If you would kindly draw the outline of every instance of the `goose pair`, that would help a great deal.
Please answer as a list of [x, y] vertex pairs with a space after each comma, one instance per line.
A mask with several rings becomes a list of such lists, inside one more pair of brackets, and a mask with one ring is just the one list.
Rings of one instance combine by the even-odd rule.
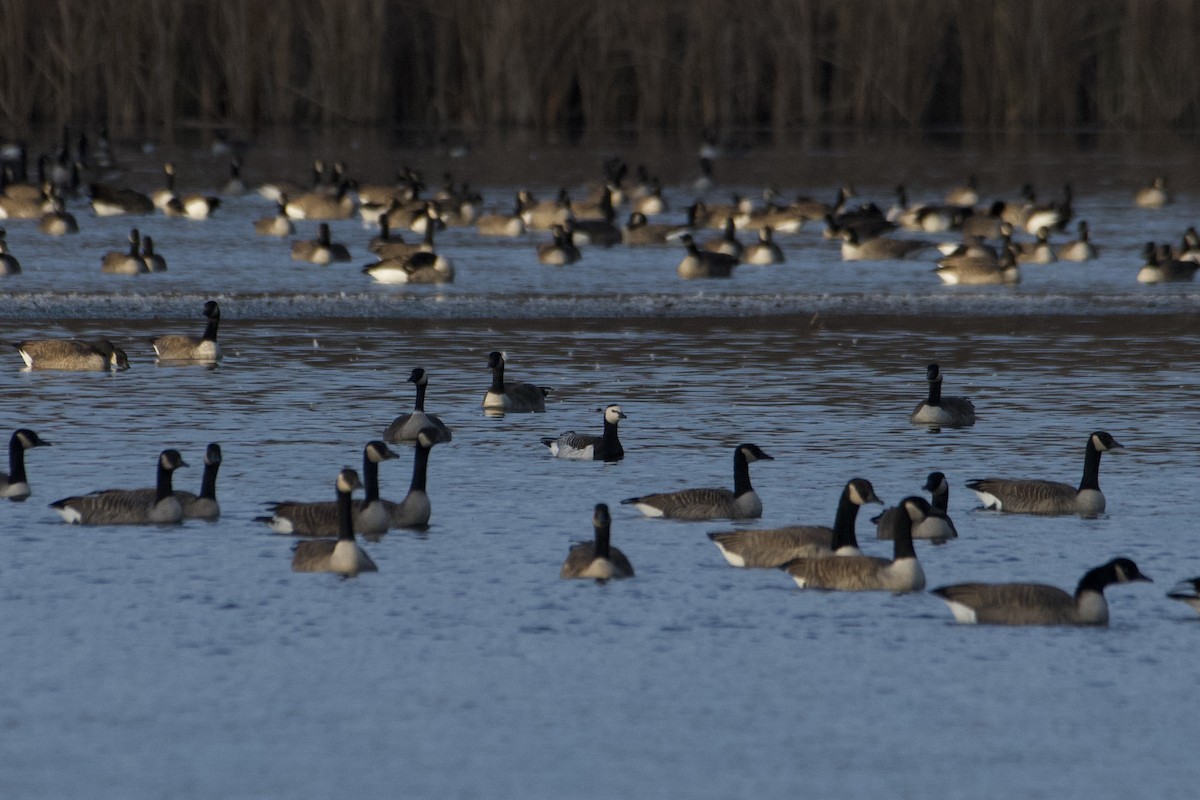
[[114, 346], [107, 340], [44, 339], [26, 341], [14, 345], [28, 368], [36, 370], [91, 371], [125, 370], [129, 368], [128, 358], [124, 351]]
[[147, 524], [173, 524], [181, 522], [184, 517], [183, 505], [173, 491], [172, 478], [175, 469], [188, 466], [176, 449], [163, 450], [158, 459], [156, 487], [150, 493], [141, 489], [130, 490], [112, 489], [99, 491], [84, 495], [68, 497], [50, 504], [67, 523], [86, 525]]
[[671, 492], [651, 494], [624, 499], [620, 503], [633, 505], [646, 516], [673, 519], [697, 521], [716, 519], [748, 519], [762, 517], [762, 502], [750, 483], [749, 464], [757, 461], [774, 459], [754, 444], [746, 443], [737, 446], [734, 450], [734, 489], [716, 488], [694, 488]]
[[942, 391], [943, 375], [937, 363], [928, 364], [926, 379], [928, 383], [928, 397], [918, 404], [910, 416], [910, 423], [930, 426], [934, 428], [972, 426], [976, 421], [974, 404], [967, 398], [956, 396], [943, 396]]
[[1117, 451], [1123, 448], [1108, 432], [1096, 431], [1089, 435], [1085, 451], [1083, 476], [1078, 488], [1066, 483], [1034, 479], [1016, 479], [988, 478], [969, 481], [966, 485], [978, 495], [985, 509], [1016, 513], [1051, 515], [1077, 514], [1087, 517], [1097, 516], [1105, 511], [1105, 498], [1099, 487], [1098, 476], [1101, 454]]
[[594, 531], [593, 541], [576, 543], [570, 549], [560, 571], [560, 579], [593, 579], [601, 583], [610, 580], [634, 577], [634, 570], [628, 559], [621, 551], [610, 544], [611, 529], [611, 519], [608, 506], [602, 503], [595, 506], [592, 520]]
[[540, 442], [546, 446], [554, 457], [575, 460], [589, 460], [615, 462], [624, 458], [624, 451], [618, 437], [618, 424], [620, 420], [627, 418], [619, 405], [612, 404], [603, 409], [603, 430], [600, 435], [579, 433], [568, 431], [556, 437], [543, 437]]
[[[182, 507], [184, 519], [199, 519], [213, 522], [220, 517], [220, 506], [216, 496], [216, 482], [219, 469], [222, 462], [222, 451], [219, 443], [211, 443], [207, 446], [204, 458], [204, 467], [199, 495], [178, 489], [173, 493]], [[136, 490], [129, 490], [129, 497], [145, 504], [155, 501], [156, 489], [147, 488]]]
[[1073, 595], [1053, 586], [1034, 583], [965, 583], [935, 588], [931, 593], [945, 601], [958, 622], [972, 624], [1042, 625], [1108, 625], [1109, 609], [1103, 591], [1110, 584], [1152, 580], [1140, 572], [1134, 562], [1127, 558], [1117, 558], [1087, 572], [1079, 582]]
[[[930, 540], [935, 544], [942, 544], [958, 536], [956, 529], [948, 514], [949, 484], [942, 472], [930, 472], [922, 488], [931, 493], [930, 510], [923, 521], [913, 524], [911, 534], [914, 539]], [[901, 512], [899, 508], [886, 509], [881, 515], [871, 520], [877, 524], [877, 539], [882, 540], [891, 540], [895, 538], [895, 529]]]
[[707, 535], [714, 543], [729, 564], [735, 567], [754, 568], [776, 568], [796, 558], [818, 558], [839, 555], [861, 555], [855, 533], [855, 525], [859, 509], [867, 503], [881, 503], [869, 481], [862, 478], [854, 478], [847, 482], [840, 495], [833, 526], [803, 525], [772, 529], [711, 532]]
[[39, 437], [34, 431], [27, 429], [17, 429], [10, 438], [9, 447], [9, 470], [8, 474], [0, 473], [0, 497], [19, 502], [26, 500], [31, 494], [25, 467], [25, 451], [38, 446], [50, 446], [49, 442]]
[[488, 366], [492, 373], [492, 382], [482, 401], [482, 406], [486, 413], [508, 413], [545, 412], [545, 398], [552, 389], [545, 387], [540, 387], [528, 383], [505, 381], [505, 357], [500, 351], [492, 351], [488, 357]]
[[217, 302], [210, 300], [205, 303], [202, 314], [208, 320], [200, 338], [184, 335], [170, 334], [152, 338], [151, 343], [157, 357], [161, 361], [198, 362], [214, 363], [220, 360], [222, 355], [220, 346], [217, 342], [217, 336], [220, 319], [220, 310]]
[[[273, 515], [260, 517], [255, 520], [265, 522], [275, 533], [305, 536], [322, 536], [337, 535], [339, 531], [339, 511], [337, 502], [309, 502], [283, 501], [268, 504]], [[380, 499], [378, 477], [378, 465], [384, 461], [398, 458], [398, 454], [391, 450], [381, 441], [371, 441], [365, 447], [363, 453], [363, 468], [365, 499], [354, 504], [353, 527], [356, 532], [372, 534], [385, 533], [389, 526], [388, 512]]]
[[109, 274], [134, 275], [146, 273], [150, 270], [139, 251], [141, 239], [138, 229], [131, 229], [128, 236], [129, 246], [128, 251], [110, 251], [103, 256], [101, 262], [101, 272]]
[[342, 469], [335, 480], [336, 499], [333, 504], [336, 521], [336, 539], [314, 539], [298, 543], [293, 549], [292, 570], [296, 572], [331, 572], [351, 578], [363, 572], [377, 572], [378, 568], [373, 561], [356, 542], [352, 520], [352, 491], [363, 487], [358, 475], [353, 469]]
[[785, 258], [782, 250], [773, 238], [774, 230], [772, 226], [768, 225], [760, 228], [758, 241], [748, 245], [744, 248], [741, 259], [743, 264], [754, 265], [769, 265], [785, 263]]
[[879, 591], [906, 592], [921, 591], [925, 586], [925, 576], [913, 546], [912, 528], [924, 521], [930, 512], [930, 506], [923, 498], [912, 496], [901, 500], [894, 530], [895, 534], [892, 560], [858, 554], [835, 557], [804, 557], [791, 560], [780, 567], [793, 578], [799, 588], [841, 591]]

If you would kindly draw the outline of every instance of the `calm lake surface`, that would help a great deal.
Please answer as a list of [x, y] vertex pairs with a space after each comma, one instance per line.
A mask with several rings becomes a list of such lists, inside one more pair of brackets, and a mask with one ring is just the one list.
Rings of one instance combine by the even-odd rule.
[[[1066, 155], [1049, 164], [1045, 190], [1076, 180], [1076, 219], [1087, 219], [1103, 257], [1088, 264], [1027, 265], [1019, 287], [942, 287], [928, 259], [844, 264], [817, 226], [780, 238], [786, 265], [739, 268], [730, 282], [683, 282], [674, 275], [681, 247], [588, 249], [572, 268], [537, 264], [538, 232], [516, 240], [484, 240], [472, 228], [448, 229], [437, 241], [458, 272], [448, 287], [382, 287], [360, 273], [370, 232], [356, 219], [331, 224], [355, 260], [326, 268], [291, 262], [286, 241], [254, 237], [250, 221], [272, 210], [257, 194], [227, 199], [211, 221], [96, 217], [77, 199], [80, 235], [51, 240], [26, 221], [3, 222], [25, 273], [0, 284], [0, 341], [102, 335], [128, 351], [132, 369], [120, 374], [29, 372], [10, 350], [0, 374], [6, 430], [29, 426], [54, 444], [27, 453], [32, 498], [0, 506], [8, 552], [0, 562], [0, 795], [7, 798], [506, 797], [1184, 797], [1199, 781], [1194, 700], [1200, 616], [1163, 595], [1177, 580], [1200, 574], [1192, 506], [1200, 431], [1196, 286], [1136, 284], [1144, 241], [1175, 241], [1198, 217], [1195, 185], [1179, 185], [1177, 203], [1157, 212], [1132, 207], [1133, 188], [1185, 154], [1171, 150], [1162, 159]], [[941, 547], [916, 544], [931, 587], [970, 580], [1036, 580], [1072, 590], [1086, 569], [1125, 554], [1156, 582], [1110, 587], [1111, 626], [1096, 630], [958, 626], [935, 596], [802, 592], [779, 570], [733, 570], [704, 534], [730, 525], [645, 520], [620, 499], [652, 491], [731, 484], [732, 449], [753, 441], [775, 458], [750, 467], [765, 513], [746, 527], [831, 522], [845, 480], [866, 476], [889, 505], [916, 493], [932, 469], [947, 474], [959, 539]], [[410, 370], [430, 371], [428, 405], [455, 433], [430, 455], [431, 528], [363, 543], [380, 570], [353, 580], [290, 572], [291, 540], [255, 521], [272, 499], [332, 500], [334, 475], [414, 401]], [[221, 442], [220, 522], [159, 527], [67, 527], [46, 504], [88, 490], [152, 485], [157, 452], [175, 446], [189, 463], [175, 485], [196, 490], [206, 443]], [[980, 513], [964, 481], [988, 475], [1078, 481], [1087, 435], [1107, 429], [1127, 448], [1100, 466], [1109, 513], [1097, 520]], [[605, 585], [557, 579], [570, 542], [589, 538], [594, 503], [613, 508], [613, 541], [634, 563], [636, 579]], [[570, 429], [600, 432], [600, 406], [621, 403], [626, 460], [613, 466], [555, 460], [538, 440]], [[224, 359], [217, 369], [155, 365], [149, 336], [201, 332], [204, 300], [221, 302]], [[942, 364], [948, 394], [970, 395], [980, 412], [974, 428], [933, 432], [908, 424], [931, 360]], [[489, 350], [507, 351], [508, 377], [553, 387], [545, 414], [483, 416]], [[923, 177], [910, 199], [931, 201], [963, 174], [960, 163], [918, 165], [853, 176], [860, 196], [889, 206], [893, 184]], [[129, 279], [99, 273], [100, 254], [120, 247], [131, 224], [152, 235], [170, 271]], [[760, 194], [768, 171], [750, 157], [717, 166], [729, 178], [709, 195]], [[400, 500], [411, 478], [412, 451], [396, 446], [401, 458], [381, 465], [382, 495]], [[192, 152], [181, 189], [217, 185], [221, 162]], [[825, 175], [780, 189], [831, 198], [840, 180]], [[507, 208], [518, 183], [479, 184], [489, 207]], [[682, 177], [668, 187], [672, 221], [696, 193]], [[890, 554], [874, 537], [870, 506], [857, 523], [864, 550]], [[1008, 172], [984, 181], [984, 197], [1016, 195]], [[155, 187], [150, 157], [138, 157], [134, 184]], [[534, 188], [548, 197], [556, 184], [543, 173]], [[296, 177], [309, 154], [291, 153]]]

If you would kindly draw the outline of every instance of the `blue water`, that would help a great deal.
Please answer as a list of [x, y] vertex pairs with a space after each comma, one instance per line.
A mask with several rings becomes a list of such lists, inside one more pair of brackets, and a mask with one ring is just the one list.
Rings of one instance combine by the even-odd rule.
[[[27, 372], [13, 353], [0, 373], [7, 428], [30, 427], [55, 444], [27, 455], [33, 498], [0, 506], [8, 552], [0, 562], [0, 796], [7, 797], [621, 797], [1168, 797], [1195, 787], [1193, 690], [1200, 617], [1163, 594], [1178, 579], [1200, 574], [1191, 508], [1199, 435], [1194, 286], [1144, 287], [1133, 282], [1144, 238], [1174, 239], [1196, 216], [1188, 199], [1158, 214], [1132, 209], [1124, 186], [1077, 198], [1105, 257], [1092, 265], [1029, 266], [1015, 291], [942, 288], [927, 261], [845, 265], [813, 229], [784, 239], [786, 266], [746, 269], [720, 285], [678, 282], [676, 248], [589, 250], [576, 268], [544, 268], [532, 257], [537, 235], [515, 242], [484, 242], [467, 229], [444, 235], [459, 276], [450, 288], [378, 287], [358, 272], [368, 235], [355, 220], [333, 226], [357, 261], [325, 268], [290, 263], [285, 243], [254, 238], [248, 221], [270, 209], [255, 196], [232, 200], [208, 223], [142, 218], [171, 271], [129, 280], [98, 274], [99, 252], [119, 246], [130, 221], [95, 219], [77, 206], [84, 234], [53, 242], [10, 220], [8, 242], [27, 272], [0, 285], [0, 342], [60, 335], [106, 336], [128, 351], [133, 368], [119, 375]], [[959, 627], [936, 597], [802, 592], [780, 571], [731, 569], [703, 534], [729, 525], [645, 520], [618, 500], [641, 492], [730, 483], [732, 447], [754, 441], [776, 459], [750, 468], [766, 511], [750, 527], [829, 522], [846, 479], [866, 476], [889, 503], [916, 492], [931, 469], [947, 473], [959, 541], [918, 550], [931, 586], [968, 580], [1038, 580], [1071, 589], [1087, 568], [1129, 555], [1156, 583], [1110, 587], [1111, 626], [1104, 630]], [[337, 469], [360, 464], [362, 446], [412, 404], [412, 367], [430, 371], [428, 404], [455, 432], [430, 458], [431, 528], [363, 543], [381, 571], [352, 580], [289, 572], [291, 542], [253, 520], [272, 499], [330, 499]], [[195, 490], [207, 442], [222, 443], [221, 520], [169, 529], [65, 527], [46, 503], [91, 489], [151, 485], [157, 452], [176, 446], [190, 463], [176, 482]], [[978, 512], [963, 482], [990, 475], [1078, 481], [1087, 433], [1103, 428], [1127, 446], [1100, 466], [1110, 513], [1100, 519], [1010, 517]], [[634, 563], [636, 579], [602, 586], [556, 578], [571, 541], [588, 538], [594, 503], [613, 508], [613, 541]], [[155, 366], [148, 336], [201, 330], [200, 306], [219, 298], [225, 359], [218, 369]], [[538, 438], [600, 427], [599, 406], [621, 402], [626, 460], [615, 466], [555, 461]], [[971, 395], [980, 411], [975, 428], [934, 433], [907, 424], [930, 360], [942, 363], [948, 393]], [[510, 377], [554, 387], [545, 414], [485, 418], [480, 408], [490, 349], [507, 351]], [[409, 484], [411, 452], [381, 467], [383, 496], [399, 500]], [[858, 537], [870, 553], [889, 553], [862, 514]], [[857, 188], [882, 204], [890, 198], [882, 182]], [[499, 206], [512, 186], [485, 188]]]

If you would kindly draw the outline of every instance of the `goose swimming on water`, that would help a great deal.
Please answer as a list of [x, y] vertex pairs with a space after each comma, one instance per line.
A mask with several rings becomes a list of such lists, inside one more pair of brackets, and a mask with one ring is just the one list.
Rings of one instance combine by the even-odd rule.
[[[949, 484], [942, 472], [930, 472], [922, 488], [931, 493], [930, 511], [922, 522], [912, 525], [911, 535], [915, 539], [929, 539], [935, 544], [943, 544], [953, 538], [957, 538], [957, 532], [948, 514]], [[891, 508], [886, 510], [872, 521], [877, 523], [877, 538], [881, 540], [892, 540], [895, 536], [895, 528], [899, 515], [903, 512], [898, 508]]]
[[316, 539], [300, 542], [293, 549], [292, 572], [330, 572], [352, 578], [363, 572], [378, 572], [378, 567], [356, 542], [352, 520], [352, 506], [351, 495], [354, 490], [362, 487], [357, 473], [351, 469], [343, 469], [339, 474], [335, 483], [337, 499], [334, 504], [337, 520], [337, 539]]
[[762, 502], [751, 485], [748, 465], [758, 460], [774, 460], [755, 444], [745, 443], [734, 448], [734, 489], [716, 488], [695, 488], [663, 493], [650, 494], [624, 499], [620, 503], [633, 505], [646, 516], [697, 521], [716, 519], [746, 519], [762, 517]]
[[618, 437], [618, 422], [626, 417], [620, 406], [614, 404], [603, 408], [603, 431], [601, 435], [579, 433], [569, 431], [557, 437], [545, 437], [540, 440], [548, 448], [554, 457], [577, 460], [591, 460], [613, 462], [623, 459], [624, 451]]
[[1073, 595], [1053, 586], [1035, 583], [964, 583], [936, 588], [930, 591], [947, 603], [958, 622], [972, 624], [1042, 625], [1108, 625], [1109, 609], [1103, 591], [1110, 584], [1151, 580], [1138, 570], [1134, 562], [1126, 558], [1117, 558], [1087, 572], [1080, 581]]
[[383, 500], [382, 504], [388, 515], [390, 528], [420, 528], [427, 525], [431, 516], [431, 503], [427, 493], [427, 474], [430, 451], [438, 441], [438, 434], [435, 428], [429, 427], [419, 432], [415, 441], [413, 471], [409, 491], [401, 502]]
[[152, 495], [141, 489], [130, 490], [110, 489], [62, 499], [50, 504], [66, 523], [87, 525], [146, 524], [174, 524], [183, 520], [183, 507], [173, 491], [172, 476], [175, 469], [188, 466], [176, 449], [163, 450], [158, 459], [157, 484]]
[[[211, 443], [207, 446], [204, 461], [205, 466], [201, 481], [201, 489], [198, 495], [187, 491], [177, 490], [173, 493], [182, 506], [184, 519], [200, 519], [215, 522], [220, 516], [220, 507], [216, 495], [216, 479], [222, 460], [222, 452], [219, 443]], [[153, 501], [156, 489], [130, 490], [130, 495], [148, 503]]]
[[1014, 513], [1024, 513], [1050, 515], [1079, 514], [1083, 516], [1097, 516], [1105, 511], [1105, 498], [1098, 485], [1098, 472], [1102, 453], [1118, 451], [1124, 447], [1107, 432], [1097, 431], [1089, 435], [1085, 451], [1083, 476], [1078, 488], [1066, 483], [1035, 479], [1016, 479], [988, 478], [969, 481], [966, 485], [978, 495], [985, 509]]
[[0, 497], [19, 502], [26, 500], [31, 494], [25, 467], [25, 450], [40, 446], [50, 446], [49, 442], [39, 437], [34, 431], [27, 429], [18, 429], [11, 436], [9, 446], [9, 473], [0, 473]]
[[170, 334], [157, 337], [150, 340], [156, 355], [160, 361], [182, 361], [215, 362], [220, 360], [222, 354], [217, 340], [217, 336], [220, 319], [220, 310], [217, 301], [210, 300], [205, 303], [202, 314], [208, 320], [203, 333], [199, 338], [185, 335]]
[[854, 478], [846, 484], [840, 496], [833, 526], [804, 525], [762, 530], [740, 530], [724, 532], [709, 532], [709, 536], [731, 566], [751, 568], [776, 568], [794, 559], [803, 557], [820, 558], [838, 555], [861, 555], [855, 533], [855, 524], [859, 508], [868, 503], [881, 503], [868, 479]]
[[943, 396], [942, 391], [943, 374], [935, 362], [927, 367], [928, 397], [918, 404], [910, 416], [910, 423], [937, 427], [961, 427], [973, 425], [976, 421], [974, 404], [967, 398], [954, 396]]
[[576, 543], [570, 549], [560, 571], [560, 579], [594, 579], [599, 582], [634, 577], [634, 569], [626, 556], [618, 549], [610, 545], [611, 518], [607, 504], [600, 503], [595, 506], [592, 520], [594, 531], [594, 541]]
[[424, 404], [428, 383], [428, 374], [426, 370], [418, 367], [413, 369], [407, 381], [416, 385], [416, 398], [413, 412], [399, 415], [385, 430], [382, 437], [386, 442], [400, 444], [410, 444], [416, 441], [418, 433], [427, 428], [432, 428], [437, 443], [451, 442], [452, 438], [451, 430], [437, 416], [425, 413]]
[[[257, 517], [256, 521], [264, 522], [276, 533], [303, 536], [329, 536], [338, 534], [340, 512], [337, 503], [324, 501], [311, 502], [284, 501], [268, 504], [273, 516]], [[365, 497], [363, 501], [354, 503], [353, 527], [357, 533], [384, 533], [389, 527], [388, 512], [380, 498], [378, 479], [378, 465], [383, 461], [398, 458], [398, 454], [391, 450], [381, 441], [371, 441], [365, 447], [363, 453], [363, 465]]]
[[115, 347], [107, 340], [44, 339], [26, 341], [14, 345], [28, 368], [37, 370], [94, 371], [125, 370], [129, 368], [128, 358], [123, 350]]
[[545, 387], [540, 387], [529, 383], [505, 381], [505, 357], [500, 351], [492, 351], [488, 357], [488, 366], [492, 373], [492, 383], [483, 400], [482, 406], [486, 411], [510, 413], [519, 412], [545, 412], [545, 398], [552, 389]]

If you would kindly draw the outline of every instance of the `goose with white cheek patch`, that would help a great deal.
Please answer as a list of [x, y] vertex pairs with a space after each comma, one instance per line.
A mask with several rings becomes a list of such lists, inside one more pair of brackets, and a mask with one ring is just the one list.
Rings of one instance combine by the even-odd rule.
[[529, 383], [505, 381], [505, 357], [500, 351], [492, 351], [488, 358], [488, 366], [492, 373], [492, 383], [483, 400], [482, 407], [487, 411], [504, 413], [525, 412], [545, 412], [545, 398], [551, 390], [547, 387], [540, 387]]
[[[275, 533], [305, 536], [326, 536], [337, 535], [339, 531], [339, 511], [336, 502], [305, 502], [285, 501], [268, 505], [273, 516], [257, 517], [256, 521], [265, 522]], [[389, 526], [388, 512], [380, 498], [378, 478], [378, 465], [384, 461], [399, 457], [381, 441], [371, 441], [365, 447], [363, 453], [363, 464], [365, 496], [364, 500], [354, 502], [353, 526], [356, 532], [371, 534], [386, 532]]]
[[66, 498], [50, 504], [66, 523], [87, 525], [150, 524], [172, 524], [182, 522], [184, 509], [173, 491], [172, 476], [176, 469], [187, 466], [177, 450], [169, 449], [161, 452], [158, 461], [156, 487], [151, 495], [141, 489], [130, 490], [112, 489]]
[[1117, 558], [1087, 572], [1080, 581], [1073, 595], [1057, 587], [1035, 583], [965, 583], [940, 587], [930, 591], [948, 604], [957, 622], [969, 624], [1039, 625], [1108, 625], [1109, 609], [1103, 591], [1109, 584], [1139, 581], [1150, 582], [1150, 578], [1141, 573], [1134, 562], [1126, 558]]
[[757, 461], [774, 459], [754, 444], [744, 443], [734, 449], [734, 489], [716, 488], [694, 488], [671, 492], [651, 494], [624, 499], [620, 503], [633, 505], [646, 516], [695, 521], [718, 519], [748, 519], [762, 517], [762, 501], [751, 485], [748, 464]]
[[861, 555], [855, 533], [855, 524], [859, 508], [868, 503], [881, 503], [868, 479], [854, 478], [846, 484], [839, 498], [833, 527], [813, 525], [791, 526], [777, 529], [710, 532], [709, 536], [731, 566], [750, 568], [776, 568], [796, 558], [821, 558], [834, 556]]
[[1098, 478], [1100, 460], [1102, 453], [1118, 451], [1123, 448], [1108, 432], [1096, 431], [1089, 435], [1085, 452], [1083, 476], [1078, 488], [1066, 483], [1035, 479], [1018, 479], [988, 478], [969, 481], [966, 485], [978, 495], [985, 509], [1014, 513], [1053, 515], [1078, 514], [1084, 516], [1097, 516], [1105, 511], [1105, 498], [1099, 487]]
[[686, 249], [685, 255], [677, 267], [677, 274], [684, 279], [723, 278], [731, 277], [733, 270], [740, 262], [739, 258], [731, 255], [699, 249], [691, 235], [685, 233], [680, 238]]
[[[188, 491], [178, 490], [174, 492], [176, 498], [182, 506], [184, 519], [199, 519], [207, 521], [216, 521], [220, 516], [220, 507], [216, 495], [216, 479], [222, 459], [222, 452], [219, 443], [211, 443], [207, 446], [204, 461], [205, 467], [202, 475], [200, 492], [198, 495]], [[141, 494], [140, 498], [146, 502], [153, 501], [156, 489], [130, 490], [131, 495]]]
[[315, 539], [298, 543], [294, 548], [292, 572], [326, 572], [339, 574], [345, 577], [354, 577], [363, 572], [377, 572], [378, 568], [373, 561], [357, 543], [355, 539], [352, 518], [352, 491], [362, 487], [357, 473], [351, 469], [343, 469], [339, 474], [336, 481], [337, 498], [334, 504], [337, 522], [337, 538]]
[[943, 396], [942, 391], [943, 374], [936, 363], [927, 366], [928, 395], [926, 399], [918, 404], [910, 416], [910, 423], [925, 425], [932, 427], [961, 427], [974, 425], [976, 418], [974, 405], [968, 398], [956, 396]]
[[8, 474], [0, 473], [0, 497], [19, 502], [26, 500], [31, 494], [25, 467], [25, 450], [40, 446], [50, 446], [50, 443], [40, 438], [34, 431], [27, 429], [18, 429], [11, 436], [9, 446], [9, 470]]
[[416, 385], [416, 398], [413, 412], [398, 416], [385, 430], [383, 436], [384, 441], [397, 444], [410, 444], [415, 442], [418, 434], [427, 427], [434, 430], [437, 443], [451, 442], [452, 438], [451, 430], [436, 416], [425, 412], [424, 405], [428, 382], [428, 372], [422, 368], [414, 368], [407, 381]]
[[386, 500], [382, 501], [384, 508], [388, 514], [389, 524], [391, 528], [421, 528], [427, 525], [431, 516], [431, 503], [427, 493], [427, 474], [430, 451], [438, 441], [438, 432], [433, 428], [427, 428], [418, 433], [415, 441], [413, 471], [409, 491], [402, 501], [398, 503]]
[[601, 435], [579, 433], [572, 431], [566, 432], [557, 437], [545, 437], [541, 439], [542, 444], [549, 448], [552, 455], [557, 458], [614, 462], [623, 459], [624, 451], [618, 437], [618, 422], [627, 418], [619, 405], [612, 404], [603, 409], [603, 431]]
[[610, 544], [611, 522], [608, 506], [602, 503], [595, 506], [593, 517], [594, 537], [593, 541], [576, 543], [570, 549], [567, 557], [560, 571], [560, 579], [593, 579], [600, 582], [634, 577], [634, 570], [628, 559], [621, 551]]
[[1167, 595], [1168, 598], [1184, 602], [1192, 608], [1198, 613], [1200, 613], [1200, 577], [1185, 579], [1175, 586]]
[[151, 343], [159, 361], [177, 361], [214, 362], [219, 361], [222, 354], [217, 339], [220, 317], [220, 310], [217, 302], [210, 300], [205, 303], [202, 314], [208, 320], [201, 337], [173, 334], [153, 338]]
[[922, 497], [906, 497], [899, 505], [902, 511], [895, 529], [894, 555], [891, 560], [863, 555], [829, 558], [802, 558], [791, 561], [780, 567], [791, 576], [800, 588], [840, 591], [888, 591], [897, 593], [919, 591], [925, 587], [925, 575], [916, 555], [911, 535], [912, 525], [922, 522], [929, 512], [929, 504]]
[[[913, 524], [911, 534], [914, 539], [931, 540], [933, 544], [944, 544], [950, 539], [957, 538], [957, 532], [948, 514], [949, 484], [942, 472], [931, 472], [922, 488], [931, 493], [930, 512], [920, 524]], [[899, 508], [889, 508], [872, 520], [877, 526], [877, 539], [882, 540], [893, 540], [899, 515], [903, 513]]]

